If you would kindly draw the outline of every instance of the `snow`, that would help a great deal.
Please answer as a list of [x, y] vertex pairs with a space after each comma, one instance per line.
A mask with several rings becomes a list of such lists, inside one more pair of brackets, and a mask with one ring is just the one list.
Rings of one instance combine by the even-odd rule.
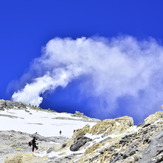
[[12, 130], [24, 132], [32, 134], [37, 133], [43, 136], [60, 136], [59, 132], [61, 129], [62, 133], [62, 136], [68, 137], [68, 138], [72, 137], [74, 128], [75, 130], [83, 127], [88, 124], [92, 126], [96, 124], [95, 122], [86, 122], [82, 121], [82, 118], [78, 117], [74, 117], [67, 113], [62, 113], [50, 112], [42, 110], [35, 110], [28, 108], [27, 111], [23, 110], [12, 109], [3, 111], [0, 111], [0, 130]]
[[156, 121], [153, 123], [156, 124], [163, 121], [163, 119], [160, 119]]

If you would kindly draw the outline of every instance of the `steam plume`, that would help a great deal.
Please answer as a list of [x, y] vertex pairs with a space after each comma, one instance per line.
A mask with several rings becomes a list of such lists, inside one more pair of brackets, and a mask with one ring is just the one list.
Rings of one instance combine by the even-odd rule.
[[124, 99], [127, 104], [126, 108], [131, 107], [137, 112], [142, 112], [142, 109], [146, 107], [149, 109], [161, 105], [163, 94], [163, 47], [157, 43], [154, 39], [150, 39], [141, 41], [129, 36], [119, 37], [110, 39], [102, 38], [79, 38], [75, 40], [68, 38], [55, 38], [49, 41], [44, 48], [42, 56], [36, 59], [33, 66], [36, 69], [42, 74], [37, 77], [30, 83], [26, 84], [23, 88], [12, 95], [12, 99], [15, 101], [19, 101], [39, 106], [43, 99], [41, 96], [45, 91], [54, 91], [58, 86], [65, 87], [75, 79], [85, 75], [89, 76], [86, 81], [82, 83], [81, 92], [93, 97], [98, 98], [98, 102], [96, 104], [96, 108], [100, 108], [93, 111], [95, 113], [105, 114], [117, 109], [120, 107], [120, 101]]

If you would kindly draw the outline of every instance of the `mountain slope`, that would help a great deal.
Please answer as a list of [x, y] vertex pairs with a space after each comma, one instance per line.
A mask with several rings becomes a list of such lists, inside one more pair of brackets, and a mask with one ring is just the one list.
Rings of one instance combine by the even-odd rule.
[[[0, 146], [0, 162], [9, 163], [83, 163], [163, 163], [163, 111], [157, 112], [155, 114], [151, 115], [144, 120], [144, 123], [134, 126], [133, 119], [130, 117], [126, 116], [113, 119], [108, 119], [101, 121], [87, 117], [80, 112], [76, 112], [76, 114], [60, 113], [41, 109], [15, 102], [0, 100], [0, 123], [5, 125], [0, 125], [0, 141], [2, 142]], [[31, 147], [28, 146], [28, 142], [34, 135], [37, 139], [39, 149], [32, 153], [31, 151]], [[60, 129], [64, 132], [60, 135], [59, 135]]]

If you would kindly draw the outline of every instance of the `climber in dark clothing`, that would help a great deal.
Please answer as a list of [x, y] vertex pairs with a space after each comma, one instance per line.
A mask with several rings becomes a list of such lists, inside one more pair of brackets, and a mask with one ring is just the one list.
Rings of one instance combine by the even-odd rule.
[[32, 152], [34, 152], [35, 147], [37, 151], [38, 147], [36, 145], [36, 140], [38, 140], [34, 137], [32, 141]]

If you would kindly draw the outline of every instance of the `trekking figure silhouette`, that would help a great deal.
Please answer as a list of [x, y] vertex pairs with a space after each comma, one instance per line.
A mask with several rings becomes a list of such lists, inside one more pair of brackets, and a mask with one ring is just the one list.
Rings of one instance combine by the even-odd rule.
[[32, 151], [33, 153], [35, 148], [37, 151], [38, 147], [36, 144], [36, 139], [37, 141], [36, 137], [32, 137], [34, 138], [29, 142], [29, 146], [32, 146]]

